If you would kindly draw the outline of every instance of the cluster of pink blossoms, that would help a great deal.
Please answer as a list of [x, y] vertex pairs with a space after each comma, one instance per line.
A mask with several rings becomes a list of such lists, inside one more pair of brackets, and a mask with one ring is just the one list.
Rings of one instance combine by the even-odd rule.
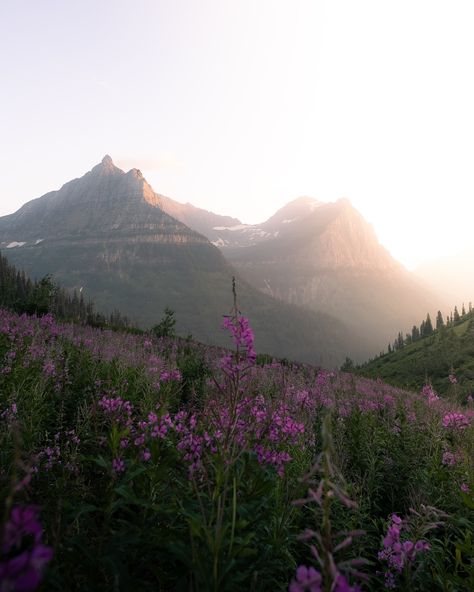
[[[308, 567], [301, 564], [296, 571], [296, 576], [289, 586], [289, 592], [323, 592], [323, 583], [321, 574], [313, 567]], [[333, 592], [360, 592], [361, 590], [360, 586], [350, 584], [344, 575], [337, 573], [334, 580]]]
[[401, 532], [403, 525], [403, 520], [395, 514], [392, 514], [391, 521], [387, 533], [383, 540], [383, 550], [379, 552], [378, 556], [379, 560], [386, 561], [388, 565], [388, 569], [385, 575], [385, 584], [386, 588], [395, 589], [395, 576], [403, 571], [404, 567], [414, 562], [417, 555], [430, 549], [428, 541], [420, 540], [415, 543], [410, 540], [401, 541]]
[[470, 425], [470, 421], [468, 417], [461, 413], [454, 412], [446, 413], [443, 418], [442, 423], [443, 427], [454, 430], [463, 430], [467, 429]]
[[421, 393], [427, 400], [429, 404], [431, 404], [439, 400], [439, 396], [438, 395], [431, 385], [432, 384], [425, 384], [422, 389]]
[[461, 456], [459, 452], [455, 452], [445, 451], [442, 456], [442, 464], [446, 466], [452, 467], [456, 465], [462, 458], [462, 454]]
[[247, 318], [242, 316], [235, 317], [225, 317], [222, 326], [230, 332], [238, 355], [230, 353], [222, 357], [221, 362], [221, 369], [229, 376], [233, 376], [237, 373], [255, 364], [256, 358], [256, 352], [254, 348], [254, 335]]
[[133, 410], [133, 405], [128, 401], [126, 401], [120, 397], [108, 397], [104, 395], [98, 402], [99, 406], [111, 420], [115, 420], [120, 424], [127, 426], [131, 425], [131, 417]]
[[27, 507], [14, 507], [5, 525], [3, 539], [1, 543], [1, 555], [6, 558], [0, 558], [0, 591], [32, 592], [37, 589], [42, 579], [44, 570], [53, 557], [53, 550], [42, 543], [43, 528], [38, 519], [39, 510], [31, 505]]

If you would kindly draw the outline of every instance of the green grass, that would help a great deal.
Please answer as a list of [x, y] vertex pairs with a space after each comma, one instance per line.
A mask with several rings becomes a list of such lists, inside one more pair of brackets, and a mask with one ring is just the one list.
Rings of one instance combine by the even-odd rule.
[[442, 329], [434, 332], [431, 336], [425, 337], [405, 346], [401, 349], [377, 358], [357, 367], [356, 372], [361, 375], [373, 378], [379, 378], [397, 386], [418, 390], [429, 381], [440, 394], [447, 394], [454, 389], [449, 379], [449, 374], [454, 374], [458, 381], [456, 396], [464, 399], [474, 391], [474, 316], [469, 316], [452, 327]]

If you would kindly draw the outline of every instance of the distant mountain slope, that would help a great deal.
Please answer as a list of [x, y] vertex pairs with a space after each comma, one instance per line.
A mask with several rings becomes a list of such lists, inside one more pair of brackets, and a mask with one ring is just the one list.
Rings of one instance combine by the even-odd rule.
[[242, 224], [238, 219], [227, 216], [222, 216], [195, 206], [189, 203], [182, 204], [164, 195], [159, 195], [161, 207], [164, 211], [179, 221], [207, 237], [212, 236], [211, 240], [218, 238], [218, 234], [212, 232], [215, 227], [234, 227]]
[[[50, 273], [65, 288], [83, 289], [84, 296], [93, 298], [100, 310], [118, 309], [142, 326], [150, 326], [158, 322], [166, 305], [175, 310], [179, 331], [211, 343], [224, 343], [225, 337], [220, 328], [222, 315], [229, 311], [231, 304], [231, 277], [235, 272], [222, 255], [206, 238], [163, 211], [161, 207], [163, 198], [154, 192], [136, 168], [126, 173], [114, 166], [108, 155], [84, 177], [66, 183], [60, 190], [51, 192], [26, 204], [14, 214], [0, 218], [0, 246], [10, 261], [35, 278]], [[238, 287], [241, 310], [250, 317], [255, 330], [257, 350], [280, 356], [332, 366], [337, 365], [348, 354], [360, 359], [371, 352], [364, 342], [341, 322], [325, 314], [302, 310], [290, 305], [277, 302], [239, 279]]]
[[201, 232], [220, 249], [239, 271], [241, 275], [260, 291], [280, 300], [316, 311], [329, 313], [352, 327], [355, 332], [368, 341], [373, 352], [382, 350], [394, 333], [404, 326], [410, 326], [427, 313], [445, 307], [447, 299], [397, 262], [379, 242], [373, 229], [346, 198], [334, 203], [324, 203], [309, 197], [300, 197], [283, 207], [264, 223], [253, 225], [243, 224], [237, 219], [230, 225], [222, 218], [189, 205], [184, 206], [170, 200], [164, 202], [164, 208], [170, 213], [180, 205], [184, 209], [177, 213], [184, 220], [184, 210], [188, 224]]
[[[355, 371], [359, 374], [372, 378], [378, 378], [395, 385], [417, 390], [421, 389], [426, 382], [430, 381], [435, 389], [442, 395], [457, 390], [465, 396], [469, 393], [474, 392], [474, 313], [468, 313], [452, 326], [436, 330], [432, 335], [424, 337], [393, 352], [376, 358], [358, 367]], [[452, 384], [448, 378], [452, 372], [456, 378], [457, 384]]]
[[268, 220], [260, 224], [244, 224], [238, 219], [215, 214], [189, 204], [182, 204], [164, 196], [160, 196], [161, 201], [164, 211], [173, 216], [185, 224], [203, 234], [216, 246], [222, 249], [225, 254], [228, 249], [252, 246], [286, 233], [287, 225], [292, 222], [304, 218], [323, 202], [317, 201], [310, 197], [302, 197], [298, 198], [280, 210]]
[[[441, 304], [438, 299], [417, 281], [415, 277], [403, 268], [378, 241], [373, 229], [345, 198], [335, 203], [308, 203], [290, 203], [261, 227], [274, 235], [248, 248], [223, 248], [227, 257], [250, 283], [263, 292], [287, 302], [319, 311], [323, 310], [349, 324], [361, 335], [368, 337], [375, 351], [384, 347], [389, 337], [402, 326], [409, 325]], [[298, 216], [293, 215], [295, 205], [304, 205], [307, 211]]]

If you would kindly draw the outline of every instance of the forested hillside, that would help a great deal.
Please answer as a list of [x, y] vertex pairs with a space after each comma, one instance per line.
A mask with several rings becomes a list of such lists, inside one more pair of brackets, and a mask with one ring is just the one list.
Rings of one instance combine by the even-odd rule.
[[[429, 313], [419, 326], [414, 325], [409, 333], [400, 332], [394, 341], [388, 345], [388, 351], [365, 364], [356, 367], [356, 372], [365, 376], [382, 379], [396, 385], [408, 388], [419, 389], [428, 382], [440, 393], [445, 395], [449, 394], [461, 401], [466, 401], [467, 397], [474, 392], [474, 312], [470, 303], [467, 308], [463, 304], [459, 313], [457, 306], [445, 319], [439, 310], [433, 326]], [[350, 370], [350, 364], [344, 367]]]

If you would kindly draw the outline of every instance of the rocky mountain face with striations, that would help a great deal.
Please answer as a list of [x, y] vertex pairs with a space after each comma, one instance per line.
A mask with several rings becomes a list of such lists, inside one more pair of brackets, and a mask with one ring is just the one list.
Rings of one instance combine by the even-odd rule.
[[384, 348], [393, 335], [402, 330], [406, 330], [443, 304], [442, 300], [418, 281], [415, 275], [408, 272], [379, 242], [373, 229], [346, 198], [333, 203], [324, 203], [304, 196], [289, 203], [264, 223], [254, 226], [238, 224], [226, 228], [222, 226], [202, 230], [222, 251], [243, 277], [262, 292], [275, 298], [307, 309], [329, 313], [350, 326], [364, 339], [369, 339], [373, 352]]
[[189, 204], [181, 204], [168, 197], [161, 196], [163, 210], [187, 225], [203, 234], [216, 246], [221, 248], [224, 252], [228, 249], [252, 246], [276, 237], [285, 232], [287, 224], [306, 215], [322, 203], [308, 197], [300, 197], [289, 204], [265, 222], [261, 224], [244, 224], [238, 219], [212, 213]]
[[[178, 331], [207, 342], [220, 344], [229, 343], [221, 327], [222, 315], [228, 312], [232, 305], [231, 279], [235, 271], [222, 254], [207, 238], [164, 211], [165, 197], [155, 193], [137, 168], [126, 173], [114, 165], [108, 155], [100, 163], [82, 177], [66, 183], [62, 188], [29, 202], [14, 214], [0, 218], [0, 248], [12, 263], [38, 278], [50, 273], [63, 287], [80, 290], [95, 301], [99, 309], [110, 312], [115, 307], [143, 327], [151, 326], [159, 321], [167, 305], [176, 312]], [[250, 318], [256, 334], [256, 345], [259, 351], [329, 366], [338, 365], [347, 354], [363, 360], [370, 352], [366, 342], [340, 321], [323, 312], [302, 309], [264, 294], [244, 280], [238, 279], [240, 309]], [[187, 212], [201, 219], [202, 225], [234, 225], [235, 219], [217, 216], [189, 206], [182, 208], [181, 217]]]
[[277, 236], [254, 246], [240, 249], [227, 249], [226, 255], [244, 277], [263, 292], [288, 302], [315, 310], [324, 310], [350, 325], [356, 332], [369, 338], [373, 347], [380, 349], [386, 346], [388, 336], [395, 334], [400, 330], [409, 330], [413, 323], [419, 323], [428, 311], [433, 312], [440, 303], [439, 298], [428, 291], [402, 265], [398, 263], [378, 241], [373, 229], [353, 207], [348, 200], [342, 199], [335, 203], [320, 204], [305, 215], [281, 225]]

